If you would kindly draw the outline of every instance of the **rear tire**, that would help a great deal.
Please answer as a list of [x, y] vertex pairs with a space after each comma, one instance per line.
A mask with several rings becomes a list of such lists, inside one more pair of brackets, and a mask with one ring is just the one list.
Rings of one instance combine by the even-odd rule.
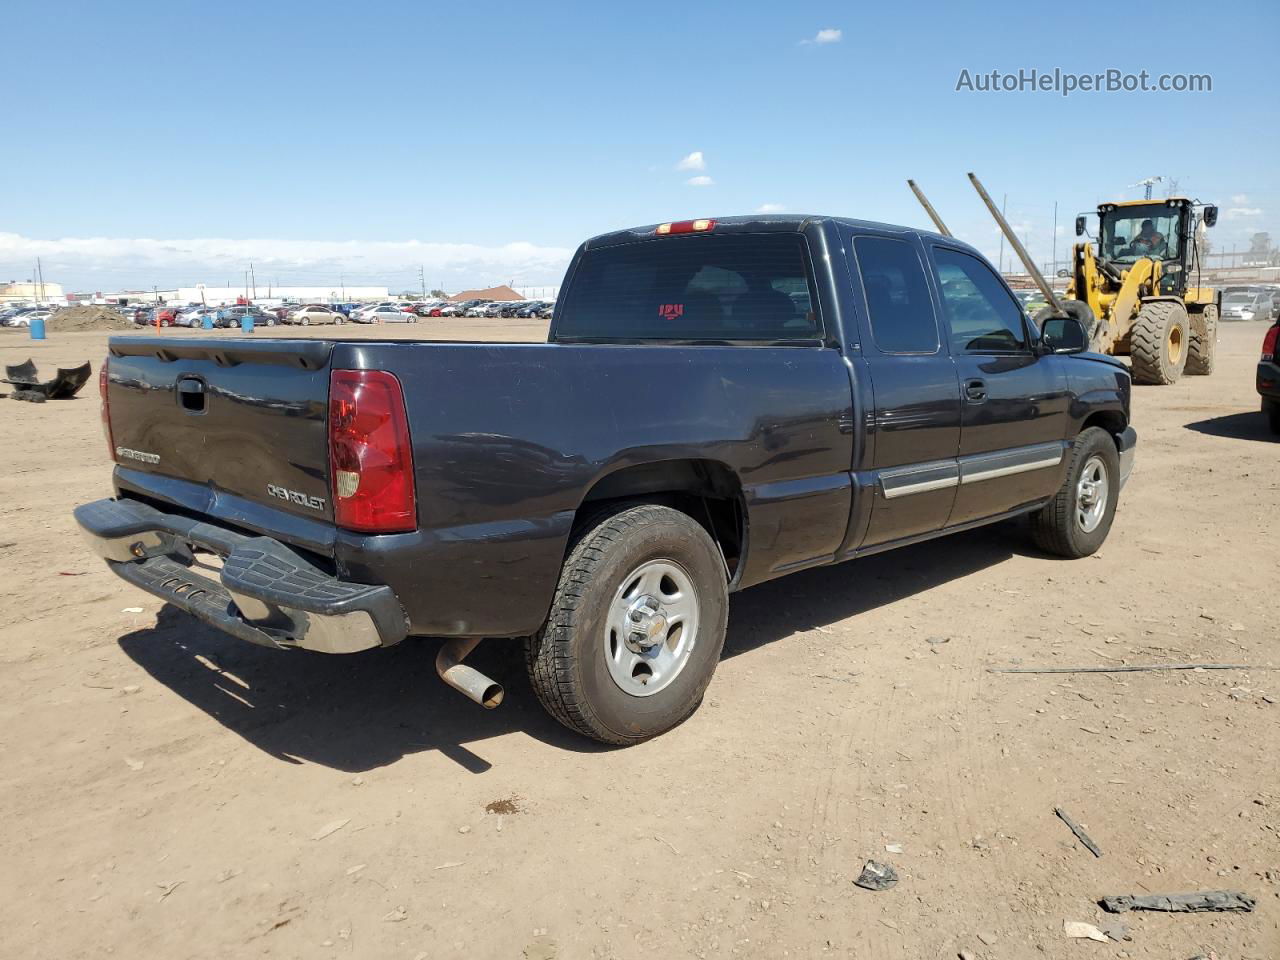
[[1218, 316], [1218, 307], [1210, 303], [1202, 310], [1190, 316], [1190, 337], [1187, 361], [1184, 372], [1188, 375], [1209, 375], [1213, 373], [1215, 365]]
[[1069, 465], [1064, 483], [1052, 500], [1029, 518], [1032, 539], [1041, 550], [1074, 560], [1094, 553], [1106, 539], [1112, 524], [1118, 500], [1120, 477], [1119, 458], [1115, 442], [1105, 430], [1091, 426], [1077, 436], [1068, 454]]
[[540, 631], [526, 641], [526, 660], [531, 683], [543, 707], [566, 727], [602, 743], [632, 745], [665, 732], [693, 714], [714, 674], [726, 634], [728, 595], [724, 564], [718, 548], [703, 527], [686, 514], [665, 506], [639, 503], [594, 518], [573, 547], [563, 567], [548, 619]]
[[1186, 366], [1188, 354], [1189, 325], [1187, 312], [1181, 304], [1173, 301], [1150, 301], [1143, 305], [1133, 325], [1130, 340], [1133, 380], [1138, 383], [1160, 385], [1167, 385], [1178, 382]]
[[1262, 412], [1267, 418], [1270, 431], [1275, 435], [1280, 436], [1280, 401], [1268, 400], [1264, 399], [1262, 403]]

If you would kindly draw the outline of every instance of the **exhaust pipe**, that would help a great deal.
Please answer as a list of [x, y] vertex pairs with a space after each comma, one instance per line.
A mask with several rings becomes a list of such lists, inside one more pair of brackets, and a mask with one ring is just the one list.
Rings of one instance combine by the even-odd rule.
[[460, 638], [445, 642], [436, 657], [436, 669], [442, 680], [455, 689], [486, 709], [493, 709], [500, 705], [504, 696], [504, 690], [501, 685], [477, 670], [461, 662], [481, 642], [481, 638]]

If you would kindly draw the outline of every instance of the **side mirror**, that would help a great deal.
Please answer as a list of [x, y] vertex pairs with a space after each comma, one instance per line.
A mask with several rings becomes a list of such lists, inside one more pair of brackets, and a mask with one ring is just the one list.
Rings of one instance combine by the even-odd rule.
[[1086, 217], [1082, 215], [1075, 218], [1075, 233], [1077, 237], [1085, 235], [1086, 221]]
[[1203, 221], [1206, 227], [1211, 227], [1215, 226], [1218, 218], [1218, 208], [1214, 205], [1207, 205], [1203, 211]]
[[1058, 354], [1071, 354], [1085, 352], [1088, 348], [1088, 336], [1083, 326], [1075, 317], [1048, 317], [1042, 324], [1042, 340], [1047, 352]]

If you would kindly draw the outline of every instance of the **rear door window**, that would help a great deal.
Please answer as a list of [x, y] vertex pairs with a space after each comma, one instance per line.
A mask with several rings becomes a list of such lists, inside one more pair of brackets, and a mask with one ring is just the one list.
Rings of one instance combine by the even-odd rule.
[[709, 235], [667, 237], [585, 251], [556, 312], [556, 340], [691, 340], [767, 342], [812, 341], [822, 335], [803, 236], [789, 234]]
[[861, 236], [855, 239], [854, 248], [865, 295], [873, 340], [882, 353], [933, 354], [940, 348], [937, 323], [922, 263], [914, 245], [906, 241], [887, 237]]

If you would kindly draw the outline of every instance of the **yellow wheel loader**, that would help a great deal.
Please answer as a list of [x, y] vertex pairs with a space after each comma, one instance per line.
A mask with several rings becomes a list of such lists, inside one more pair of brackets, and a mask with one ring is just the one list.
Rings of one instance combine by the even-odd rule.
[[[1098, 206], [1099, 230], [1097, 244], [1087, 241], [1074, 244], [1072, 274], [1062, 307], [1084, 325], [1096, 352], [1130, 356], [1135, 383], [1172, 384], [1183, 374], [1212, 374], [1221, 295], [1200, 283], [1201, 262], [1198, 232], [1217, 223], [1217, 208], [1180, 197], [1105, 204]], [[1076, 217], [1076, 236], [1086, 236], [1086, 214]]]

